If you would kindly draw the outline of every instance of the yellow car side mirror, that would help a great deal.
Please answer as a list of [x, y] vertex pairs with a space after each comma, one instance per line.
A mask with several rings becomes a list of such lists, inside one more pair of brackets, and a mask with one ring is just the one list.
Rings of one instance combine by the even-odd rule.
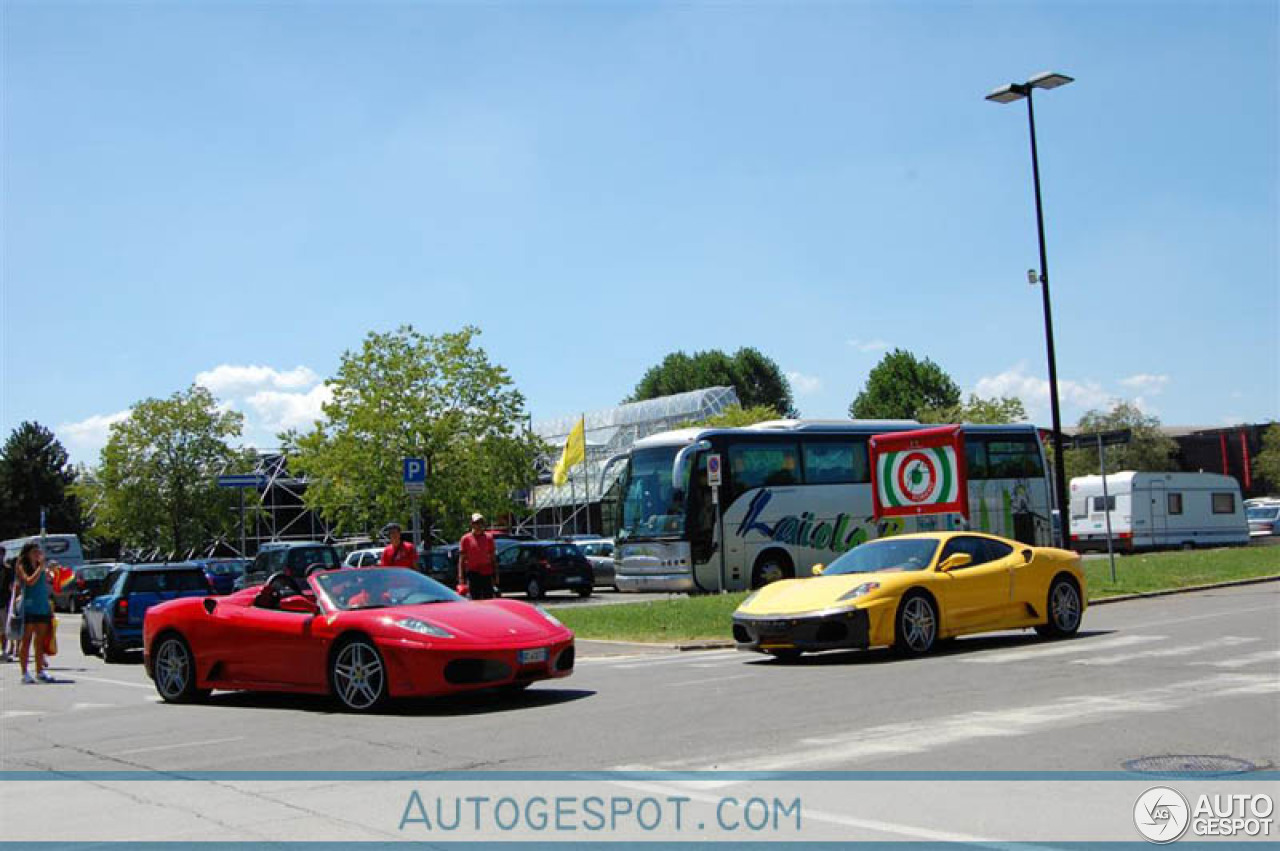
[[813, 565], [811, 572], [813, 576], [818, 576], [822, 575], [825, 570], [825, 565], [820, 563]]
[[973, 561], [973, 557], [969, 554], [965, 553], [954, 553], [938, 565], [939, 572], [947, 572], [970, 565]]

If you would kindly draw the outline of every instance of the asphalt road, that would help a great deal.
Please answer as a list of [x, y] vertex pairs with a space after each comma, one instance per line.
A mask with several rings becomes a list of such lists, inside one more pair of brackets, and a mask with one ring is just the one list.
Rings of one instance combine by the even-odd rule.
[[321, 698], [218, 693], [205, 705], [173, 706], [160, 703], [140, 663], [112, 665], [79, 654], [76, 617], [62, 616], [56, 685], [21, 686], [16, 663], [0, 666], [0, 767], [7, 769], [303, 770], [360, 768], [394, 770], [492, 769], [557, 770], [622, 768], [779, 770], [814, 769], [1116, 770], [1134, 758], [1172, 753], [1227, 755], [1262, 765], [1280, 763], [1280, 582], [1227, 589], [1113, 604], [1090, 609], [1077, 639], [1049, 643], [1028, 632], [962, 639], [945, 651], [920, 660], [899, 660], [886, 651], [824, 654], [790, 665], [735, 651], [653, 652], [600, 656], [585, 654], [571, 679], [537, 685], [517, 698], [478, 693], [464, 698], [402, 702], [373, 717], [346, 715]]

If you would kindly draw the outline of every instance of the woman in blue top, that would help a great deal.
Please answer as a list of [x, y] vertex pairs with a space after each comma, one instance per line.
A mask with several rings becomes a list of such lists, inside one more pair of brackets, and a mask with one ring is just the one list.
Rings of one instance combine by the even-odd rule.
[[[43, 553], [38, 544], [32, 542], [24, 545], [15, 565], [16, 571], [15, 582], [22, 586], [24, 627], [19, 649], [19, 657], [23, 684], [32, 684], [36, 682], [53, 682], [53, 678], [47, 674], [45, 652], [52, 623], [51, 587]], [[34, 638], [37, 676], [33, 679], [28, 671], [29, 652]]]

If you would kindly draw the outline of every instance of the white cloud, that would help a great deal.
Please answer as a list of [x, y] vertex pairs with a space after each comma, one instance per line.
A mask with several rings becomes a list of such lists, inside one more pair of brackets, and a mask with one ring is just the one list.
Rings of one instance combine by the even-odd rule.
[[314, 387], [320, 380], [319, 376], [308, 367], [299, 366], [285, 372], [267, 366], [223, 364], [197, 374], [194, 382], [207, 388], [217, 396], [246, 397], [260, 391], [268, 390], [295, 391]]
[[305, 393], [294, 393], [271, 390], [263, 390], [248, 397], [244, 402], [252, 414], [246, 418], [252, 423], [252, 431], [275, 434], [291, 428], [309, 429], [315, 421], [323, 417], [322, 406], [332, 400], [332, 389], [324, 384], [318, 384]]
[[856, 339], [850, 339], [846, 341], [849, 346], [853, 347], [861, 352], [867, 353], [889, 349], [892, 345], [885, 341], [879, 339], [867, 341]]
[[[1016, 397], [1022, 401], [1032, 419], [1041, 418], [1049, 409], [1049, 384], [1047, 379], [1028, 373], [1026, 363], [1021, 363], [998, 375], [979, 378], [974, 390], [980, 397]], [[1059, 379], [1058, 385], [1060, 402], [1065, 406], [1071, 406], [1082, 410], [1108, 408], [1114, 398], [1096, 382], [1090, 381], [1083, 382]]]
[[116, 413], [93, 415], [78, 422], [58, 424], [56, 433], [72, 458], [79, 462], [96, 463], [99, 454], [109, 438], [110, 425], [128, 419], [129, 411], [125, 410]]
[[797, 395], [810, 395], [819, 392], [822, 388], [822, 380], [818, 377], [805, 375], [799, 372], [787, 372], [786, 376], [792, 387]]
[[1171, 380], [1168, 375], [1136, 374], [1119, 380], [1119, 384], [1135, 392], [1153, 395], [1160, 395]]

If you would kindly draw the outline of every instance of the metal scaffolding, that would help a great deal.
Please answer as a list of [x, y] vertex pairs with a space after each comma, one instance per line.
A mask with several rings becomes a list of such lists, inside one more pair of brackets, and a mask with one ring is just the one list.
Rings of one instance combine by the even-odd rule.
[[[619, 406], [608, 409], [533, 423], [532, 430], [555, 450], [538, 459], [536, 466], [538, 484], [531, 491], [528, 502], [529, 515], [519, 526], [520, 531], [551, 537], [572, 533], [600, 533], [599, 505], [604, 495], [622, 473], [621, 465], [613, 465], [608, 471], [608, 481], [601, 481], [609, 459], [628, 450], [635, 442], [647, 436], [711, 417], [740, 402], [733, 387], [711, 387]], [[561, 487], [551, 483], [551, 474], [570, 432], [581, 417], [585, 422], [586, 462], [569, 471], [569, 481]]]

